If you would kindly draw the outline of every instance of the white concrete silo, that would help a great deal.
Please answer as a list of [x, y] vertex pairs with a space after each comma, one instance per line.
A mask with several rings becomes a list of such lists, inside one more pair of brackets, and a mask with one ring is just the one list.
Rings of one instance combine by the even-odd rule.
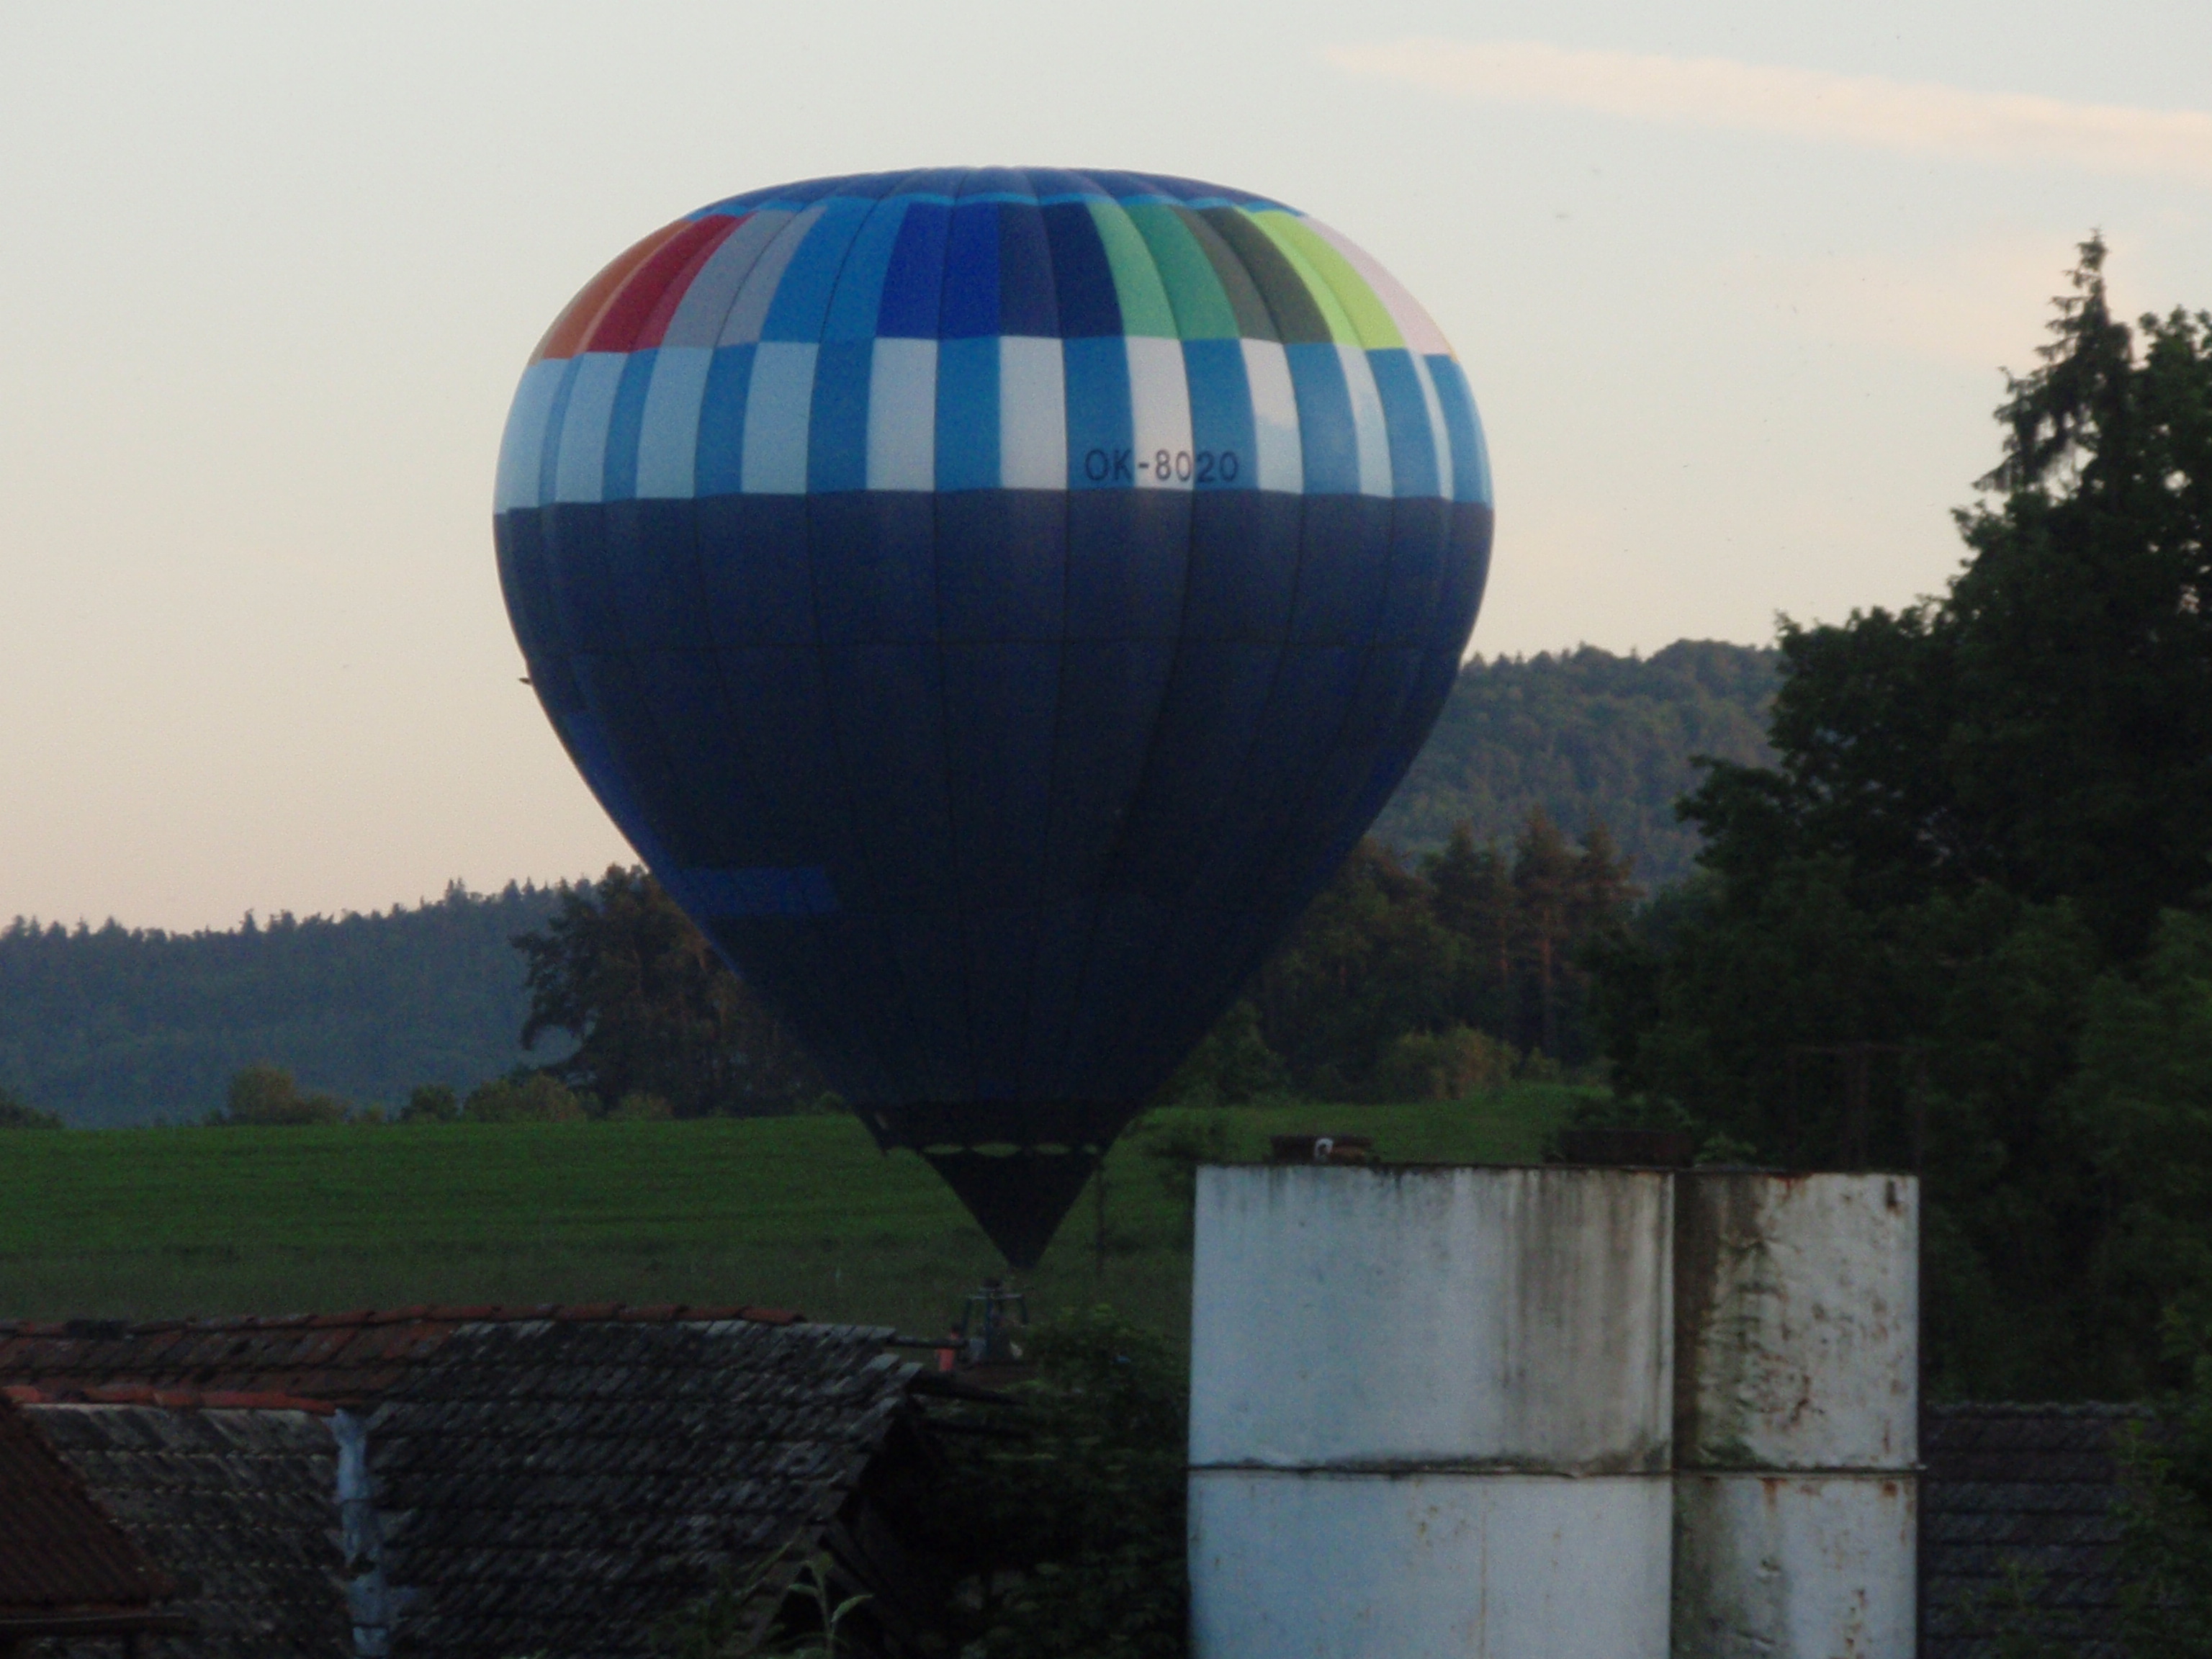
[[1190, 1496], [1194, 1651], [1202, 1659], [1409, 1659], [1413, 1655], [1480, 1654], [1490, 1659], [1658, 1659], [1668, 1650], [1669, 1585], [1673, 1182], [1663, 1172], [1628, 1170], [1254, 1166], [1200, 1172], [1194, 1270]]
[[1699, 1171], [1679, 1177], [1675, 1242], [1676, 1520], [1674, 1567], [1674, 1654], [1684, 1659], [1907, 1659], [1914, 1652], [1917, 1411], [1918, 1186], [1910, 1176]]

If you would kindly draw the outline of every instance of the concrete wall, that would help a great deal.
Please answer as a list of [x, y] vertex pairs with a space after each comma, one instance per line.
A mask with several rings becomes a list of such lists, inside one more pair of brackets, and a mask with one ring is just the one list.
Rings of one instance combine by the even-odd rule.
[[1285, 1167], [1211, 1168], [1200, 1172], [1194, 1273], [1190, 1491], [1194, 1651], [1203, 1659], [1390, 1659], [1460, 1653], [1495, 1658], [1906, 1659], [1912, 1653], [1918, 1222], [1917, 1183], [1906, 1177], [1589, 1169]]
[[1199, 1470], [1190, 1483], [1194, 1652], [1201, 1656], [1413, 1659], [1433, 1656], [1602, 1656], [1631, 1659], [1667, 1652], [1668, 1485], [1664, 1480], [1442, 1472], [1352, 1476], [1307, 1471]]
[[1897, 1175], [1776, 1175], [1752, 1171], [1692, 1171], [1678, 1177], [1675, 1261], [1677, 1501], [1674, 1595], [1675, 1654], [1768, 1659], [1904, 1659], [1913, 1652], [1917, 1480], [1918, 1207], [1917, 1182]]
[[1670, 1361], [1672, 1188], [1652, 1171], [1449, 1168], [1409, 1170], [1282, 1166], [1200, 1171], [1194, 1306], [1191, 1493], [1194, 1650], [1204, 1659], [1478, 1653], [1505, 1659], [1656, 1659], [1666, 1651], [1673, 1382]]

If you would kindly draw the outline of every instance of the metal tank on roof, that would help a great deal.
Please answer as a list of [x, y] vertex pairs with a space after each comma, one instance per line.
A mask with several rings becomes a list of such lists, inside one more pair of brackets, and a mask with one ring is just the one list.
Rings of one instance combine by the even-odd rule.
[[1680, 1176], [1675, 1255], [1676, 1502], [1674, 1653], [1687, 1659], [1908, 1659], [1915, 1644], [1918, 1409], [1918, 1181], [1897, 1174], [1785, 1174], [1718, 1170]]
[[1225, 186], [1117, 172], [953, 167], [816, 179], [729, 198], [655, 231], [595, 277], [552, 325], [520, 380], [501, 453], [495, 505], [500, 576], [532, 685], [574, 763], [641, 857], [744, 978], [782, 1013], [882, 1145], [921, 1150], [1017, 1266], [1033, 1261], [1107, 1145], [1226, 1006], [1381, 808], [1429, 732], [1460, 665], [1488, 570], [1492, 490], [1480, 423], [1460, 365], [1421, 306], [1349, 239], [1281, 204]]
[[1200, 1175], [1194, 1284], [1190, 1502], [1194, 1650], [1202, 1659], [1361, 1659], [1467, 1652], [1515, 1659], [1658, 1659], [1668, 1651], [1673, 1186], [1663, 1171], [1612, 1170], [1277, 1166], [1205, 1169]]

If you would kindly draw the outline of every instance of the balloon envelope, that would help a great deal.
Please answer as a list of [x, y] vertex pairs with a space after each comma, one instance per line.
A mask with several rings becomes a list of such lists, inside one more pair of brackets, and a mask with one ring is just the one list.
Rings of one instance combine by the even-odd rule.
[[1468, 386], [1434, 323], [1391, 277], [1343, 236], [1278, 203], [1209, 184], [1111, 172], [953, 169], [827, 179], [731, 198], [657, 231], [611, 264], [554, 323], [520, 381], [500, 458], [495, 513], [501, 585], [535, 689], [575, 764], [640, 855], [749, 982], [783, 1013], [880, 1142], [929, 1156], [1017, 1265], [1032, 1262], [1108, 1143], [1219, 1015], [1386, 801], [1441, 710], [1468, 638], [1488, 567], [1492, 492]]

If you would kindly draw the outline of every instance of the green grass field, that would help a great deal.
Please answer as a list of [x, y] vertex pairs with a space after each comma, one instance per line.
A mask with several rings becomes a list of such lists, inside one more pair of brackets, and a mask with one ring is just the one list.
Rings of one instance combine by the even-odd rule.
[[[295, 1312], [429, 1303], [756, 1303], [797, 1308], [815, 1319], [887, 1323], [923, 1335], [940, 1331], [966, 1290], [1002, 1267], [988, 1243], [927, 1167], [908, 1153], [882, 1157], [852, 1119], [829, 1116], [744, 1121], [266, 1129], [204, 1128], [11, 1133], [0, 1137], [0, 1317], [131, 1316]], [[1098, 1271], [1092, 1200], [1087, 1194], [1026, 1285], [1035, 1311], [1103, 1299], [1180, 1339], [1188, 1324], [1188, 1254], [1181, 1213], [1139, 1140], [1124, 1139], [1109, 1164], [1107, 1260]], [[1525, 1085], [1462, 1102], [1400, 1106], [1277, 1106], [1156, 1115], [1156, 1121], [1218, 1120], [1229, 1127], [1233, 1157], [1260, 1158], [1272, 1133], [1368, 1133], [1390, 1161], [1525, 1162], [1577, 1094], [1565, 1087]]]

